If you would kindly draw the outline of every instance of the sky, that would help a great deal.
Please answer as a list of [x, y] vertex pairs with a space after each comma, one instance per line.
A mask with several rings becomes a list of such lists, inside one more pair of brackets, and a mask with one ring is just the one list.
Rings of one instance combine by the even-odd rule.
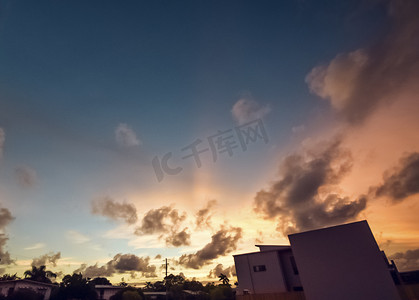
[[234, 280], [234, 254], [258, 251], [254, 244], [288, 244], [287, 234], [367, 219], [380, 247], [403, 270], [419, 270], [419, 129], [419, 18], [419, 4], [416, 0], [312, 1], [305, 0], [269, 1], [0, 1], [0, 273], [21, 274], [32, 266], [45, 265], [60, 276], [78, 271], [88, 277], [107, 276], [114, 284], [123, 281], [140, 284], [163, 279], [166, 257], [170, 272], [205, 281], [214, 280], [222, 272]]

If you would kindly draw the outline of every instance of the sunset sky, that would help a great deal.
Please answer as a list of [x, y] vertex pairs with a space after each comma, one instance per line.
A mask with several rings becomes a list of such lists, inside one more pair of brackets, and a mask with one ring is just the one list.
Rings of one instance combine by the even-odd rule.
[[416, 0], [315, 1], [303, 0], [275, 1], [0, 1], [0, 273], [22, 274], [33, 265], [42, 265], [59, 274], [82, 272], [86, 277], [106, 276], [114, 283], [155, 281], [164, 278], [163, 262], [168, 259], [170, 272], [205, 281], [216, 280], [220, 271], [233, 278], [233, 255], [257, 250], [254, 244], [287, 244], [287, 234], [364, 219], [368, 221], [379, 245], [402, 271], [419, 269], [419, 4]]

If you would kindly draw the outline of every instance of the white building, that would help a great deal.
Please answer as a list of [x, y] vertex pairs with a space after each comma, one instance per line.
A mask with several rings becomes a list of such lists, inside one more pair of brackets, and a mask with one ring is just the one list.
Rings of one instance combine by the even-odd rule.
[[28, 280], [29, 279], [20, 279], [18, 280], [12, 280], [0, 281], [0, 294], [4, 296], [9, 296], [15, 291], [22, 289], [31, 289], [36, 292], [42, 295], [44, 300], [50, 299], [51, 291], [56, 285]]
[[292, 251], [290, 246], [276, 246], [258, 245], [260, 252], [248, 253], [234, 256], [236, 271], [239, 284], [237, 290], [237, 295], [246, 294], [282, 293], [282, 292], [301, 290], [301, 285]]
[[234, 255], [235, 264], [238, 281], [237, 295], [252, 294], [277, 294], [304, 290], [305, 299], [310, 300], [336, 299], [343, 300], [374, 300], [395, 300], [400, 299], [393, 280], [390, 274], [388, 263], [380, 250], [366, 221], [352, 223], [295, 234], [289, 236], [291, 246], [259, 246], [259, 252]]

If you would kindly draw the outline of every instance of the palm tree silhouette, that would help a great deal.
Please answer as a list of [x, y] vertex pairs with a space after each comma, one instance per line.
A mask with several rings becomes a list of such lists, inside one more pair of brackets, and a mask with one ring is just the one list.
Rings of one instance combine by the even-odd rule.
[[51, 283], [50, 277], [51, 278], [56, 278], [57, 274], [54, 273], [48, 270], [46, 270], [46, 267], [47, 266], [43, 265], [39, 267], [39, 268], [35, 266], [32, 266], [32, 270], [28, 270], [24, 272], [24, 275], [26, 279], [30, 279], [31, 280], [40, 282]]
[[227, 276], [225, 274], [221, 273], [220, 274], [218, 277], [219, 277], [219, 281], [222, 281], [222, 284], [225, 285], [229, 285], [229, 280]]

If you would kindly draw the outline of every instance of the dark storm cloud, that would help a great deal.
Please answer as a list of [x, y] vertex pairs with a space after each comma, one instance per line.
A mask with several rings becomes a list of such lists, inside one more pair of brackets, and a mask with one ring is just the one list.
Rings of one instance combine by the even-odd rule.
[[178, 263], [183, 266], [189, 268], [198, 269], [205, 265], [210, 263], [214, 259], [229, 254], [237, 248], [237, 244], [242, 236], [242, 229], [238, 227], [231, 227], [229, 228], [223, 227], [213, 235], [210, 242], [200, 250], [193, 254], [185, 254], [180, 257]]
[[380, 196], [389, 196], [391, 200], [395, 203], [399, 202], [413, 194], [419, 193], [419, 153], [415, 152], [407, 155], [400, 159], [399, 166], [395, 169], [391, 171], [387, 171], [384, 175], [384, 182], [379, 186], [375, 188], [375, 195], [379, 197]]
[[56, 266], [57, 261], [61, 258], [61, 252], [56, 252], [58, 253], [53, 253], [45, 254], [39, 257], [33, 259], [31, 266], [35, 266], [38, 267], [48, 265], [46, 264], [50, 263], [54, 266]]
[[13, 263], [15, 261], [10, 257], [10, 253], [4, 249], [8, 240], [8, 237], [3, 233], [6, 227], [10, 222], [14, 220], [14, 218], [11, 213], [7, 208], [0, 208], [0, 264], [3, 265], [8, 265]]
[[212, 211], [217, 202], [216, 200], [211, 200], [209, 201], [208, 201], [205, 207], [199, 210], [198, 211], [196, 215], [196, 225], [197, 229], [211, 227], [211, 223]]
[[217, 265], [213, 270], [212, 268], [207, 276], [209, 278], [217, 278], [222, 274], [226, 275], [227, 277], [236, 276], [236, 273], [235, 266], [233, 265], [229, 267], [224, 268], [222, 264], [217, 264]]
[[132, 204], [123, 202], [123, 203], [116, 202], [116, 201], [109, 197], [104, 197], [104, 198], [93, 201], [92, 202], [91, 212], [97, 215], [101, 215], [113, 220], [121, 220], [128, 224], [134, 224], [137, 220], [137, 214], [135, 206]]
[[85, 265], [87, 264], [82, 264], [81, 267], [75, 270], [74, 273], [81, 273], [87, 277], [112, 276], [116, 273], [130, 273], [133, 278], [136, 272], [140, 272], [143, 277], [155, 277], [156, 266], [150, 264], [150, 257], [139, 257], [133, 254], [116, 254], [113, 259], [109, 261], [104, 265], [99, 267], [97, 264], [90, 266]]
[[419, 32], [419, 2], [415, 0], [395, 0], [389, 2], [389, 16], [392, 24], [388, 33], [371, 46], [348, 53], [338, 54], [329, 64], [319, 66], [313, 69], [306, 79], [312, 92], [329, 101], [338, 113], [347, 121], [353, 124], [362, 122], [380, 105], [395, 98], [400, 92], [415, 89], [419, 78], [419, 44], [418, 40]]
[[391, 259], [395, 261], [398, 268], [399, 269], [404, 271], [411, 270], [415, 270], [419, 269], [419, 249], [416, 249], [412, 250], [408, 250], [404, 252], [398, 252], [388, 257]]
[[344, 222], [358, 216], [359, 213], [365, 209], [367, 201], [366, 197], [361, 196], [359, 199], [351, 201], [348, 197], [343, 197], [335, 193], [321, 191], [326, 188], [338, 184], [343, 177], [349, 172], [352, 166], [352, 158], [349, 151], [342, 149], [340, 139], [336, 138], [327, 144], [320, 144], [304, 154], [306, 155], [292, 154], [285, 158], [280, 169], [281, 179], [273, 182], [268, 190], [260, 190], [255, 197], [255, 211], [268, 219], [278, 220], [278, 230], [285, 234], [297, 231], [306, 230]]

